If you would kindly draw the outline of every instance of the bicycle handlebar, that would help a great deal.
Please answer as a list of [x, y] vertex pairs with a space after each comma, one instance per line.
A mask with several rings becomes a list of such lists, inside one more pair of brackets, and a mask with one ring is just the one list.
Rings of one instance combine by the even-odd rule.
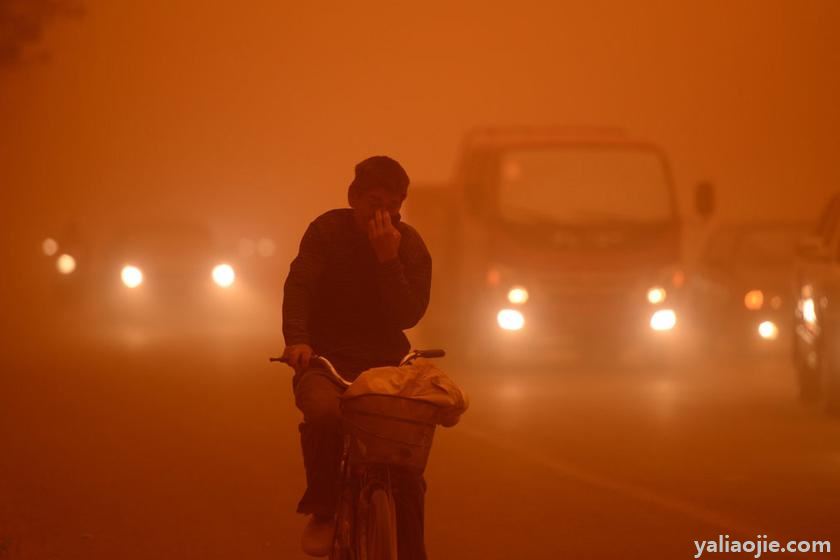
[[[402, 366], [410, 363], [417, 358], [440, 358], [445, 356], [446, 352], [442, 349], [430, 349], [426, 350], [413, 350], [406, 355], [401, 361], [399, 365]], [[350, 382], [343, 378], [335, 369], [331, 362], [323, 356], [317, 355], [313, 355], [311, 359], [321, 361], [339, 382], [345, 385], [349, 386]], [[289, 364], [287, 359], [283, 357], [270, 357], [269, 361]]]
[[[426, 350], [413, 350], [402, 359], [401, 363], [405, 363], [416, 358], [426, 358], [431, 359], [444, 357], [446, 354], [445, 350], [441, 349], [430, 349]], [[270, 362], [288, 363], [287, 359], [283, 357], [269, 357]], [[321, 356], [313, 354], [312, 359], [326, 359]]]
[[441, 349], [429, 349], [427, 350], [414, 350], [413, 353], [416, 354], [416, 357], [429, 358], [443, 358], [446, 354], [445, 350]]

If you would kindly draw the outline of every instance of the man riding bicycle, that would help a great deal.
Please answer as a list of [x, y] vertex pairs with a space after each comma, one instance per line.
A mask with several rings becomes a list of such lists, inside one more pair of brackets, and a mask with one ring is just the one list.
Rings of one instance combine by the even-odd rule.
[[[332, 541], [338, 493], [339, 471], [343, 440], [339, 397], [345, 389], [318, 361], [311, 360], [313, 355], [325, 356], [345, 379], [352, 380], [368, 368], [397, 365], [411, 347], [403, 331], [416, 325], [428, 307], [431, 281], [431, 258], [418, 232], [400, 221], [399, 211], [408, 191], [409, 177], [398, 162], [385, 156], [375, 156], [358, 163], [348, 194], [350, 208], [331, 210], [316, 218], [307, 228], [286, 280], [283, 307], [284, 358], [296, 370], [292, 383], [297, 407], [302, 411], [304, 421], [299, 425], [307, 485], [296, 511], [312, 515], [301, 540], [304, 551], [315, 556], [327, 556]], [[421, 475], [395, 469], [393, 483], [396, 508], [398, 553], [400, 560], [425, 560], [423, 520], [425, 483]]]

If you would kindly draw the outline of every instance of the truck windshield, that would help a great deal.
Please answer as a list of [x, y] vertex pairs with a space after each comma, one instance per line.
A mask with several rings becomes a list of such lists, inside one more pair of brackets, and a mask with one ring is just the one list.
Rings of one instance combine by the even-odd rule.
[[662, 223], [674, 220], [674, 210], [666, 168], [658, 153], [650, 149], [634, 148], [590, 147], [586, 146], [514, 151], [504, 153], [500, 159], [499, 212], [503, 221], [516, 224], [552, 224], [576, 226]]

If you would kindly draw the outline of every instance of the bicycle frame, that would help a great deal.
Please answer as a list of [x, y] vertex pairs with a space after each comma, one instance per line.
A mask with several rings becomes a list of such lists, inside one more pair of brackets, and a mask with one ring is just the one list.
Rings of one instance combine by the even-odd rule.
[[[329, 560], [380, 560], [367, 557], [367, 515], [371, 500], [376, 490], [383, 490], [390, 506], [391, 526], [393, 530], [392, 551], [387, 555], [396, 560], [396, 532], [395, 505], [392, 491], [390, 465], [384, 464], [370, 465], [366, 464], [350, 465], [351, 434], [345, 433], [343, 439], [343, 447], [340, 465], [341, 481], [335, 523], [335, 535]], [[417, 358], [436, 358], [445, 356], [444, 350], [412, 350], [401, 360], [399, 367], [407, 365]], [[315, 355], [311, 359], [320, 362], [343, 387], [348, 387], [353, 383], [340, 375], [330, 361], [323, 356]], [[270, 362], [287, 362], [282, 358], [270, 358]]]
[[[394, 532], [393, 549], [389, 555], [396, 560], [396, 529], [395, 506], [392, 490], [390, 465], [350, 465], [351, 435], [345, 432], [340, 466], [341, 478], [341, 486], [335, 524], [335, 535], [330, 560], [367, 560], [366, 553], [368, 546], [366, 540], [368, 531], [367, 522], [371, 498], [379, 487], [385, 492], [390, 507], [388, 509], [392, 517], [391, 524]], [[402, 359], [399, 366], [410, 364], [417, 357], [438, 357], [444, 355], [443, 350], [413, 350]], [[339, 382], [346, 386], [351, 384], [340, 375], [326, 358], [318, 357], [319, 361], [324, 365]]]

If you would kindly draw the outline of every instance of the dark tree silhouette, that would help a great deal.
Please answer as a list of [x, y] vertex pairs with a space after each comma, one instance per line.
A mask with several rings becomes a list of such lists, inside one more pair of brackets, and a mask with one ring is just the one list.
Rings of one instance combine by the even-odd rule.
[[41, 38], [46, 25], [56, 19], [64, 17], [77, 17], [83, 14], [82, 0], [0, 0], [0, 67], [6, 67], [15, 65], [24, 61], [25, 50], [28, 45], [36, 45]]

